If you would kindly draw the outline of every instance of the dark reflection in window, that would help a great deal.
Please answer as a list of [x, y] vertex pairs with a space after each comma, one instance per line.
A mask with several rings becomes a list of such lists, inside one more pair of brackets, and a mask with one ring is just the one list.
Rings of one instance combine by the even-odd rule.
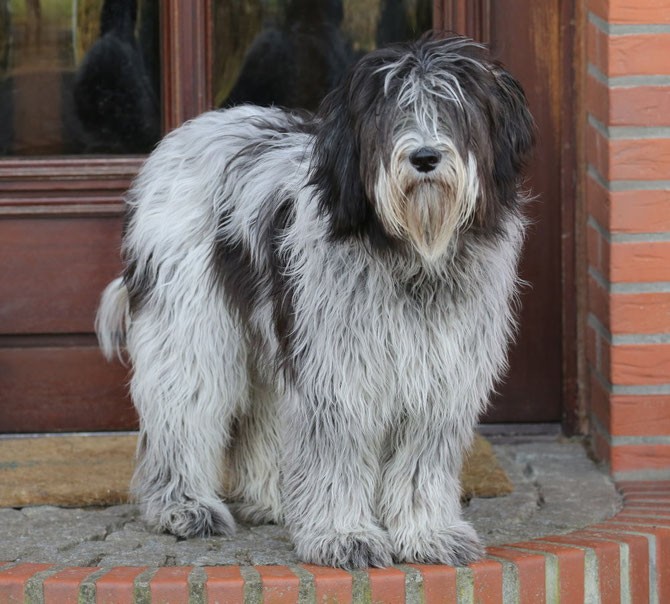
[[0, 155], [41, 155], [91, 153], [142, 153], [150, 151], [160, 136], [160, 128], [158, 0], [0, 0]]
[[351, 63], [368, 51], [391, 42], [415, 39], [432, 26], [432, 0], [213, 0], [214, 38], [213, 80], [216, 106], [228, 106], [246, 102], [264, 105], [278, 105], [293, 108], [315, 109], [325, 94], [337, 85]]

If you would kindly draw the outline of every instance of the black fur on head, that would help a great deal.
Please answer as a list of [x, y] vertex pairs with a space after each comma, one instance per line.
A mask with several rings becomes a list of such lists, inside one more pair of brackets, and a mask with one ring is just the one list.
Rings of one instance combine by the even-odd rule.
[[476, 159], [479, 185], [479, 197], [470, 228], [494, 233], [505, 210], [516, 205], [521, 171], [534, 142], [534, 125], [525, 96], [518, 81], [498, 63], [490, 59], [484, 47], [463, 36], [429, 33], [415, 43], [397, 44], [368, 53], [353, 68], [343, 83], [325, 98], [318, 113], [318, 123], [312, 159], [311, 183], [317, 187], [322, 210], [329, 216], [332, 234], [336, 239], [355, 235], [368, 237], [373, 244], [394, 244], [394, 238], [385, 231], [376, 212], [375, 185], [380, 165], [388, 166], [398, 130], [418, 115], [427, 104], [439, 129], [453, 144], [465, 161], [470, 154]]
[[536, 129], [524, 92], [519, 82], [498, 63], [492, 63], [493, 80], [477, 100], [482, 112], [487, 118], [486, 122], [490, 138], [488, 153], [480, 153], [478, 157], [480, 178], [481, 196], [475, 225], [484, 230], [495, 229], [503, 209], [514, 206], [519, 198], [519, 188], [522, 171], [534, 145]]
[[374, 244], [385, 246], [391, 244], [391, 240], [385, 233], [376, 215], [365, 188], [362, 156], [373, 141], [363, 144], [363, 136], [376, 135], [379, 143], [379, 130], [369, 127], [382, 118], [381, 112], [377, 115], [371, 113], [372, 108], [383, 103], [383, 95], [377, 84], [377, 78], [364, 76], [369, 73], [368, 62], [373, 52], [362, 59], [349, 74], [346, 81], [325, 97], [318, 112], [319, 123], [316, 134], [312, 160], [311, 184], [316, 185], [320, 195], [321, 209], [329, 215], [333, 238], [343, 238], [353, 235], [362, 235], [371, 239]]

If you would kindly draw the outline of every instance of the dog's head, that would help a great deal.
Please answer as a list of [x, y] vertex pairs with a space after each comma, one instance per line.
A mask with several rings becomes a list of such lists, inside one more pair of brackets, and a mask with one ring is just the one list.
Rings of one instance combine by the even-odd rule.
[[322, 209], [329, 214], [334, 237], [366, 234], [378, 241], [406, 241], [427, 260], [441, 257], [455, 234], [469, 228], [494, 231], [506, 209], [517, 203], [520, 172], [534, 141], [534, 124], [521, 86], [501, 65], [490, 60], [483, 46], [463, 37], [430, 35], [415, 43], [396, 45], [370, 52], [359, 61], [343, 83], [323, 100], [315, 142], [311, 181], [319, 191]]

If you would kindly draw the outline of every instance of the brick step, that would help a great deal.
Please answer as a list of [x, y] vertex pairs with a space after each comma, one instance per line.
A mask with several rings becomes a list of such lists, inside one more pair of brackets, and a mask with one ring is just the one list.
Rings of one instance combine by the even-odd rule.
[[316, 603], [327, 602], [432, 603], [565, 602], [670, 602], [670, 481], [622, 483], [617, 485], [625, 498], [624, 508], [610, 519], [571, 533], [488, 548], [486, 558], [463, 568], [434, 565], [399, 565], [390, 568], [351, 572], [311, 565], [279, 566], [154, 567], [65, 567], [48, 564], [0, 564], [0, 604], [27, 603], [63, 604], [157, 602], [174, 604], [225, 603]]

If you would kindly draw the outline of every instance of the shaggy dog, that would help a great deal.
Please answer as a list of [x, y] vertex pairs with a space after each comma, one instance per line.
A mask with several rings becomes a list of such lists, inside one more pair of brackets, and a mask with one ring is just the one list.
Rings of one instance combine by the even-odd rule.
[[234, 533], [234, 520], [222, 497], [235, 502], [243, 521], [284, 523], [291, 532], [299, 558], [317, 564], [356, 568], [406, 562], [465, 564], [483, 554], [475, 530], [460, 517], [459, 472], [475, 423], [506, 363], [506, 347], [513, 333], [516, 268], [524, 232], [519, 172], [533, 141], [534, 127], [521, 86], [482, 47], [463, 37], [430, 35], [415, 43], [392, 46], [366, 54], [312, 116], [247, 105], [201, 115], [167, 136], [148, 159], [129, 194], [123, 249], [125, 272], [105, 289], [96, 323], [101, 346], [109, 357], [124, 344], [134, 367], [130, 391], [141, 419], [137, 470], [132, 484], [150, 526], [184, 537]]

